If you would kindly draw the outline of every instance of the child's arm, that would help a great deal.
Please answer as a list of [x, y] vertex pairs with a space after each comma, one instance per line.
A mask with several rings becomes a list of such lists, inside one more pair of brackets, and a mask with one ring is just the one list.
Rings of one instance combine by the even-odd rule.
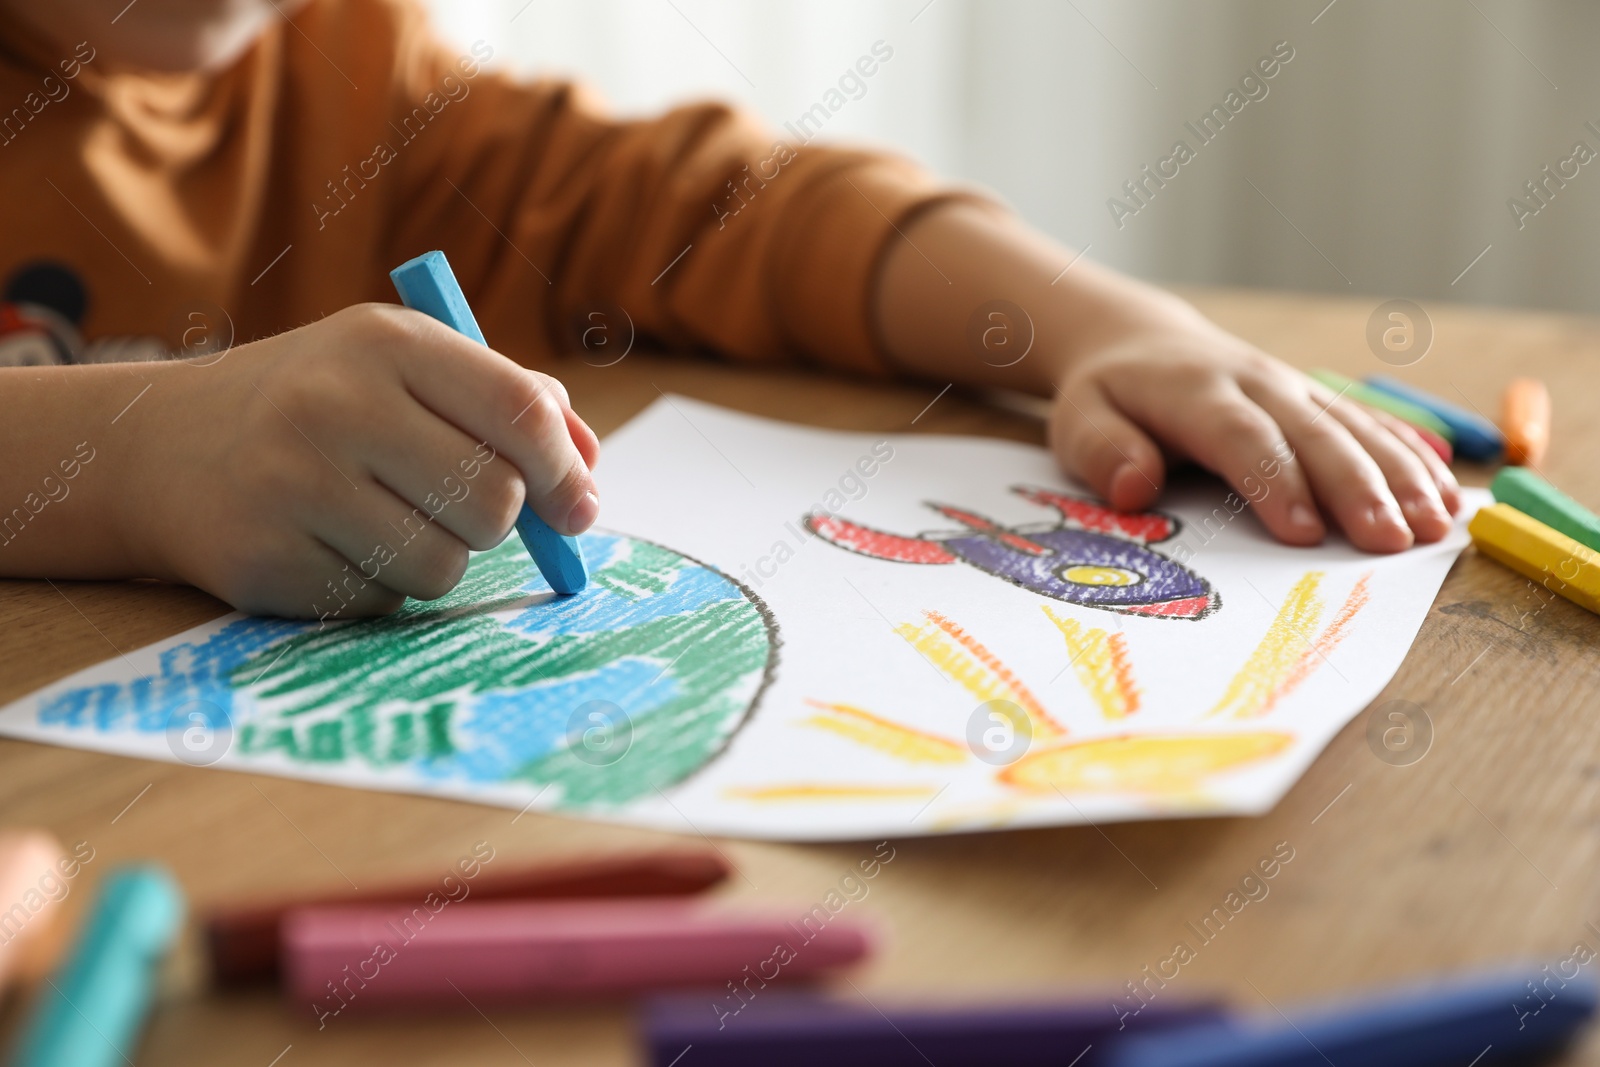
[[248, 612], [340, 619], [393, 611], [406, 595], [433, 599], [452, 589], [465, 570], [469, 548], [490, 549], [507, 536], [524, 499], [555, 529], [577, 534], [594, 522], [598, 506], [590, 473], [598, 444], [555, 379], [517, 366], [421, 314], [390, 305], [363, 305], [290, 332], [231, 350], [210, 366], [183, 362], [0, 369], [0, 418], [6, 462], [0, 469], [0, 574], [65, 578], [161, 577], [194, 584]]
[[[1276, 536], [1292, 543], [1315, 543], [1326, 531], [1317, 506], [1360, 547], [1387, 552], [1443, 536], [1458, 495], [1449, 471], [1403, 425], [1347, 402], [1332, 403], [1333, 394], [1208, 322], [1181, 300], [1098, 267], [1059, 248], [978, 197], [940, 186], [918, 169], [892, 157], [814, 143], [780, 145], [747, 116], [717, 106], [694, 105], [645, 121], [616, 122], [571, 85], [479, 78], [447, 138], [417, 142], [400, 161], [408, 211], [395, 221], [391, 260], [427, 247], [447, 247], [488, 335], [507, 343], [560, 335], [561, 325], [597, 301], [620, 308], [644, 341], [750, 361], [798, 357], [846, 370], [881, 371], [885, 354], [904, 371], [939, 380], [1013, 385], [1058, 398], [1051, 438], [1064, 465], [1120, 507], [1148, 506], [1164, 481], [1163, 452], [1208, 466], [1232, 482]], [[1014, 368], [991, 367], [967, 339], [973, 312], [998, 297], [1028, 310], [1039, 335], [1032, 353]]]
[[[1443, 537], [1460, 500], [1449, 468], [1403, 423], [1345, 400], [1205, 319], [1193, 307], [1172, 295], [1081, 259], [997, 210], [959, 202], [933, 207], [919, 215], [884, 255], [876, 301], [878, 324], [888, 351], [904, 369], [932, 379], [1014, 387], [1054, 398], [1049, 438], [1060, 462], [1120, 509], [1152, 505], [1164, 483], [1165, 454], [1207, 466], [1252, 502], [1267, 528], [1284, 542], [1312, 545], [1325, 535], [1318, 508], [1361, 549], [1390, 552]], [[1020, 362], [1005, 368], [1018, 344], [985, 352], [968, 327], [974, 311], [998, 297], [1025, 310], [1036, 330], [1033, 348]]]

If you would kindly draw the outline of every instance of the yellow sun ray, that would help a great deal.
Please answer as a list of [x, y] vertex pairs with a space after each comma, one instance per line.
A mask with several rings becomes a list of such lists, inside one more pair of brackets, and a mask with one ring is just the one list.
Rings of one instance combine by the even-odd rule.
[[1271, 712], [1278, 703], [1311, 675], [1327, 658], [1346, 636], [1349, 624], [1370, 599], [1368, 584], [1373, 572], [1368, 572], [1359, 579], [1335, 616], [1310, 647], [1304, 650], [1289, 675], [1276, 690], [1271, 693], [1254, 713], [1235, 712], [1235, 718], [1258, 718]]
[[1082, 686], [1106, 719], [1123, 719], [1137, 711], [1140, 705], [1141, 694], [1134, 677], [1124, 634], [1111, 634], [1100, 628], [1087, 629], [1075, 619], [1059, 617], [1048, 605], [1041, 605], [1045, 614], [1060, 631], [1066, 643], [1070, 661]]
[[1209, 778], [1274, 757], [1288, 748], [1295, 739], [1292, 734], [1277, 732], [1128, 735], [1074, 742], [1032, 751], [999, 773], [1000, 781], [1031, 794], [1074, 793], [1133, 793], [1153, 797], [1189, 798], [1203, 788]]
[[892, 786], [869, 784], [799, 782], [765, 786], [731, 787], [723, 791], [729, 798], [759, 802], [841, 802], [918, 799], [935, 795], [939, 788], [931, 786]]
[[807, 703], [825, 712], [805, 718], [804, 724], [828, 731], [864, 746], [911, 764], [958, 764], [966, 761], [971, 755], [964, 746], [952, 740], [908, 727], [851, 705], [808, 700]]
[[1221, 698], [1207, 715], [1212, 716], [1227, 714], [1241, 718], [1257, 716], [1294, 672], [1320, 620], [1324, 605], [1318, 589], [1325, 572], [1307, 571], [1291, 590], [1255, 650], [1233, 678]]
[[[929, 610], [926, 625], [904, 624], [895, 631], [976, 699], [1014, 704], [1032, 727], [1034, 744], [1022, 758], [995, 773], [994, 781], [1010, 792], [1010, 797], [934, 813], [938, 828], [1008, 824], [1037, 799], [1075, 794], [1132, 795], [1164, 807], [1203, 806], [1212, 779], [1274, 760], [1292, 748], [1296, 735], [1283, 731], [1132, 734], [1071, 741], [1020, 679], [1000, 659], [952, 620]], [[1369, 600], [1369, 573], [1356, 583], [1333, 618], [1312, 641], [1324, 616], [1323, 571], [1307, 571], [1291, 589], [1262, 637], [1209, 715], [1262, 716], [1311, 675], [1347, 634], [1353, 621]], [[1123, 634], [1087, 627], [1044, 606], [1044, 612], [1063, 637], [1079, 682], [1107, 720], [1123, 719], [1139, 710], [1142, 699]], [[960, 741], [907, 726], [850, 704], [809, 701], [818, 711], [801, 722], [909, 764], [959, 764], [970, 756]], [[728, 797], [767, 803], [796, 803], [904, 800], [937, 796], [934, 786], [809, 782], [727, 789]]]
[[[1030, 736], [1036, 739], [1065, 736], [1066, 730], [1053, 720], [1030, 690], [1000, 659], [957, 624], [937, 612], [926, 611], [927, 625], [922, 627], [909, 622], [896, 627], [895, 631], [935, 665], [981, 702], [1004, 701], [1018, 706], [1029, 721]], [[1004, 705], [996, 704], [994, 710], [1004, 714]]]

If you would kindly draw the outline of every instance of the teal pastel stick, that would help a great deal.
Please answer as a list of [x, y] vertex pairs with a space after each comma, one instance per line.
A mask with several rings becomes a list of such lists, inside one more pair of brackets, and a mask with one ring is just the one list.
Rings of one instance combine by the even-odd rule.
[[1365, 383], [1372, 388], [1422, 408], [1437, 417], [1452, 430], [1454, 451], [1462, 458], [1478, 461], [1492, 461], [1502, 454], [1505, 444], [1503, 435], [1493, 422], [1481, 416], [1415, 387], [1388, 376], [1376, 375], [1365, 378]]
[[[402, 264], [389, 274], [405, 306], [422, 312], [482, 345], [486, 341], [444, 254], [439, 251], [431, 251]], [[579, 542], [576, 538], [559, 534], [525, 504], [516, 522], [517, 532], [548, 584], [558, 594], [576, 594], [587, 585], [587, 572]]]
[[118, 868], [106, 880], [78, 940], [64, 967], [44, 987], [12, 1060], [13, 1067], [111, 1067], [133, 1061], [137, 1042], [151, 1003], [158, 965], [178, 937], [185, 909], [182, 893], [170, 875], [160, 866], [142, 865]]

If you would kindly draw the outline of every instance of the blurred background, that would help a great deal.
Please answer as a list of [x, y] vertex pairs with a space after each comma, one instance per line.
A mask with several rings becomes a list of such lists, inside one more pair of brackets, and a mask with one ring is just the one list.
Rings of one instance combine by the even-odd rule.
[[[825, 138], [878, 143], [919, 159], [945, 176], [986, 186], [1055, 237], [1107, 263], [1160, 282], [1255, 286], [1600, 312], [1600, 157], [1600, 70], [1600, 5], [1581, 0], [900, 0], [428, 0], [439, 30], [463, 48], [481, 38], [495, 49], [494, 65], [512, 70], [576, 76], [596, 85], [622, 113], [649, 113], [683, 100], [710, 96], [739, 101], [780, 129], [818, 103], [855, 61], [882, 41], [893, 57], [826, 123]], [[1194, 156], [1165, 164], [1164, 186], [1153, 181], [1181, 139]], [[1286, 55], [1269, 80], [1256, 67]], [[1138, 200], [1123, 184], [1143, 181]]]

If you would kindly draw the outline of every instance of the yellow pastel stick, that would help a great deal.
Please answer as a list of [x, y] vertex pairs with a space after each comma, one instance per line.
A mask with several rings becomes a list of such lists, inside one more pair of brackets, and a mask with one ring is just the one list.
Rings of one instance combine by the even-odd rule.
[[1504, 503], [1496, 503], [1480, 509], [1468, 525], [1469, 532], [1479, 550], [1555, 592], [1593, 612], [1600, 613], [1600, 553]]

